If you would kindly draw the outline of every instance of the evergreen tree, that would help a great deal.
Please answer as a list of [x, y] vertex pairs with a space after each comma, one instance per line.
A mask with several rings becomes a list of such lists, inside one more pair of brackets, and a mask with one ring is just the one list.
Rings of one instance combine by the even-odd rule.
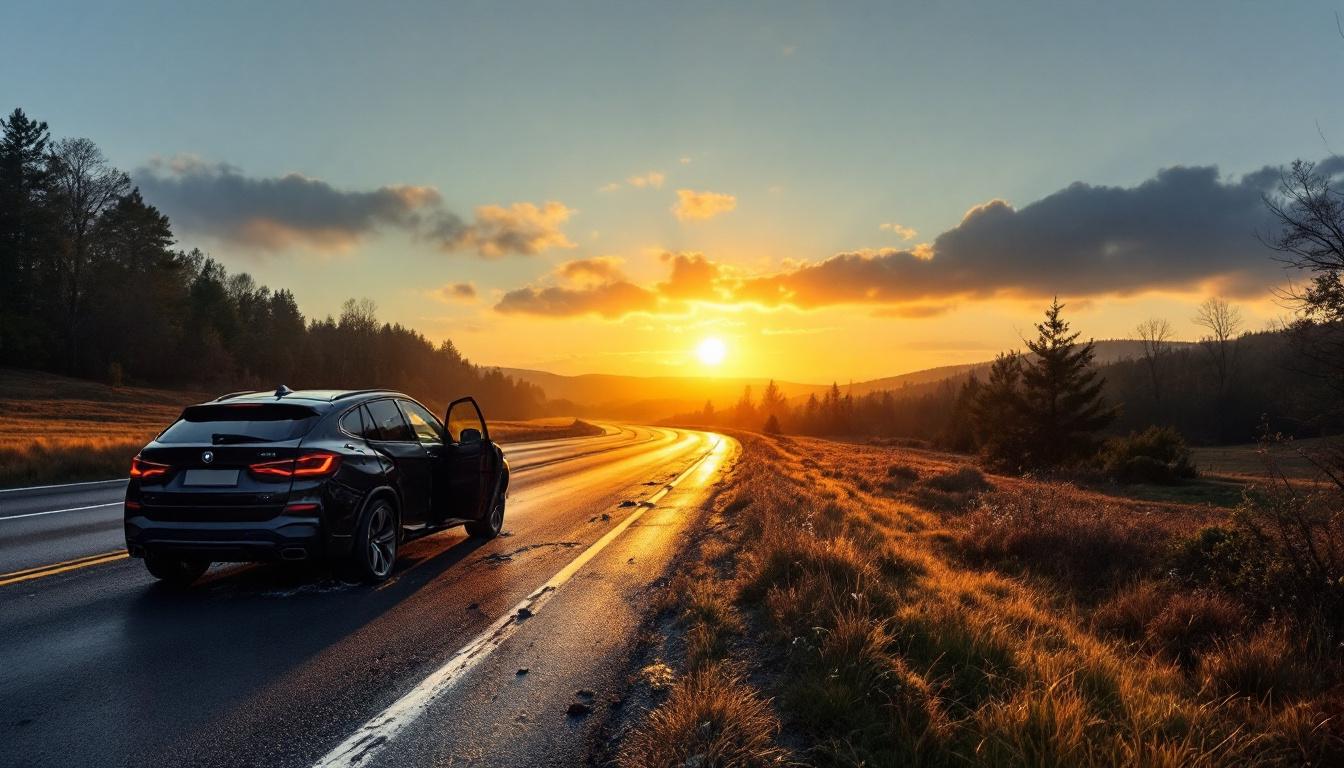
[[1107, 405], [1102, 395], [1104, 381], [1092, 367], [1094, 351], [1092, 342], [1077, 344], [1079, 333], [1070, 331], [1070, 325], [1060, 317], [1063, 306], [1055, 299], [1046, 311], [1045, 321], [1036, 325], [1038, 337], [1026, 343], [1033, 356], [1022, 369], [1022, 404], [1027, 435], [1024, 457], [1028, 465], [1046, 468], [1059, 466], [1086, 456], [1097, 447], [1094, 434], [1114, 420], [1118, 410]]
[[49, 242], [52, 231], [52, 218], [49, 204], [50, 182], [47, 153], [50, 136], [47, 123], [30, 120], [21, 109], [15, 109], [7, 119], [0, 119], [0, 358], [11, 364], [40, 364], [49, 345], [47, 327], [39, 318], [41, 304], [38, 300], [44, 258], [49, 258]]
[[787, 409], [787, 402], [785, 396], [772, 378], [768, 383], [763, 392], [760, 407], [760, 413], [770, 419], [775, 419], [777, 433], [779, 420], [785, 416]]
[[1021, 392], [1022, 372], [1022, 357], [1016, 352], [1000, 353], [992, 365], [987, 382], [977, 388], [971, 410], [975, 438], [986, 460], [994, 466], [1016, 470], [1023, 468], [1023, 456], [1026, 439], [1025, 408]]

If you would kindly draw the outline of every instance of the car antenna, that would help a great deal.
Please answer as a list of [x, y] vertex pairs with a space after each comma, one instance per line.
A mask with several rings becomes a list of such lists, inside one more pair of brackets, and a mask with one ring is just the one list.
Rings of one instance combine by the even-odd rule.
[[293, 393], [293, 390], [286, 385], [280, 384], [275, 391], [274, 396], [278, 399]]

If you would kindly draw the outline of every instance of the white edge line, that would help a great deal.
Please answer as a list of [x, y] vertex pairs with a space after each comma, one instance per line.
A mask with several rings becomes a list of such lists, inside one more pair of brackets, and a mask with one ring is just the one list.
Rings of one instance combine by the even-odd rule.
[[348, 768], [363, 764], [387, 746], [397, 734], [411, 724], [429, 708], [431, 704], [511, 636], [523, 622], [537, 613], [550, 597], [582, 567], [713, 454], [723, 440], [717, 437], [713, 444], [686, 469], [647, 500], [648, 506], [640, 506], [547, 581], [450, 657], [448, 661], [380, 713], [369, 720], [335, 748], [314, 764], [314, 768]]
[[66, 512], [78, 511], [124, 505], [123, 501], [64, 509], [26, 513], [14, 515], [0, 516], [0, 522], [30, 517], [47, 515]]
[[101, 485], [117, 483], [124, 483], [128, 482], [128, 478], [116, 478], [112, 479], [93, 481], [87, 481], [71, 483], [25, 487], [0, 489], [0, 494], [16, 493], [77, 487], [93, 485]]

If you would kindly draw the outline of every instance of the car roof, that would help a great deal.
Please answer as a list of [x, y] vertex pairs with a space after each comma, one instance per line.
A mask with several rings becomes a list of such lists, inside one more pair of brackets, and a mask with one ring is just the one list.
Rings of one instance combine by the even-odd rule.
[[301, 403], [322, 410], [328, 410], [322, 406], [353, 404], [380, 397], [392, 396], [410, 399], [407, 395], [396, 391], [383, 389], [347, 390], [328, 389], [290, 390], [285, 386], [276, 390], [258, 391], [246, 391], [229, 393], [209, 402], [214, 403], [255, 403], [270, 402]]

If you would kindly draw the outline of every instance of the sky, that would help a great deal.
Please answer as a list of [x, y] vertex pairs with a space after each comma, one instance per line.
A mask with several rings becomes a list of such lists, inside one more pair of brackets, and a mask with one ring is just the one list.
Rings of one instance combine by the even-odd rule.
[[[22, 108], [58, 135], [91, 137], [172, 220], [180, 248], [196, 248], [272, 287], [291, 289], [310, 318], [336, 314], [347, 297], [372, 298], [380, 317], [453, 342], [475, 363], [579, 374], [770, 376], [807, 383], [869, 379], [933, 366], [984, 360], [1021, 342], [1054, 294], [1085, 337], [1126, 338], [1145, 317], [1167, 317], [1181, 338], [1197, 338], [1193, 308], [1208, 295], [1224, 295], [1243, 309], [1248, 329], [1267, 328], [1287, 315], [1270, 291], [1288, 277], [1255, 236], [1267, 226], [1261, 196], [1275, 190], [1275, 169], [1295, 159], [1326, 160], [1344, 140], [1344, 101], [1335, 96], [1344, 68], [1344, 44], [1332, 5], [1321, 3], [465, 3], [15, 3], [0, 8], [0, 109]], [[722, 362], [710, 366], [695, 353], [710, 338], [723, 342]]]

